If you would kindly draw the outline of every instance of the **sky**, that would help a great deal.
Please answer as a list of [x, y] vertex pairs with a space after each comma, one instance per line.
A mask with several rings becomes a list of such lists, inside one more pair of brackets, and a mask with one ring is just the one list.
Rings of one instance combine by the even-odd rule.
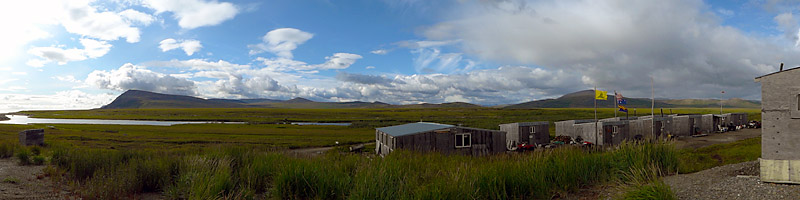
[[398, 104], [465, 102], [483, 105], [512, 104], [557, 97], [569, 93], [596, 87], [600, 90], [617, 91], [627, 97], [650, 97], [652, 77], [657, 98], [739, 98], [760, 100], [760, 86], [752, 78], [777, 71], [782, 61], [787, 69], [800, 65], [800, 1], [762, 0], [699, 1], [579, 0], [538, 1], [514, 0], [347, 0], [267, 0], [146, 0], [76, 1], [31, 0], [2, 2], [0, 13], [0, 112], [48, 109], [90, 109], [107, 104], [124, 91], [132, 89], [209, 98], [254, 98], [287, 99], [298, 97], [328, 102], [375, 101]]

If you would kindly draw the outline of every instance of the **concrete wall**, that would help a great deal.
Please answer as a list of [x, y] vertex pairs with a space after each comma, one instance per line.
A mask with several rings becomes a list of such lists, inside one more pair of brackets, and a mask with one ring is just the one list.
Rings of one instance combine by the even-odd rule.
[[767, 182], [781, 182], [800, 183], [800, 179], [796, 178], [791, 178], [793, 173], [800, 178], [800, 162], [796, 162], [800, 159], [800, 84], [800, 71], [795, 68], [756, 79], [757, 82], [761, 82], [762, 86], [762, 135], [761, 180]]
[[707, 114], [706, 115], [702, 115], [701, 118], [700, 122], [699, 127], [702, 132], [707, 134], [710, 133], [714, 132], [713, 114]]
[[673, 118], [672, 116], [671, 131], [670, 135], [679, 137], [684, 136], [690, 136], [691, 134], [691, 126], [689, 116], [674, 116]]

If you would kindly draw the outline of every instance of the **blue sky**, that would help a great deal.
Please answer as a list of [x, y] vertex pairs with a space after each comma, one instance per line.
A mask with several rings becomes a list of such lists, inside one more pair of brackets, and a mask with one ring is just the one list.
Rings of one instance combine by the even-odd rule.
[[659, 98], [731, 98], [760, 99], [760, 87], [752, 78], [776, 70], [781, 61], [790, 68], [798, 65], [798, 2], [777, 0], [699, 1], [686, 0], [665, 2], [568, 0], [562, 1], [528, 1], [522, 0], [486, 1], [360, 0], [348, 1], [311, 0], [243, 1], [182, 0], [83, 1], [39, 1], [9, 2], [0, 9], [0, 25], [6, 30], [0, 37], [0, 112], [33, 109], [80, 109], [101, 107], [126, 90], [136, 89], [209, 98], [262, 98], [285, 99], [300, 97], [321, 101], [378, 101], [399, 104], [455, 102], [459, 101], [487, 105], [509, 104], [554, 97], [596, 86], [600, 89], [621, 91], [625, 96], [650, 96], [649, 78], [654, 77]]

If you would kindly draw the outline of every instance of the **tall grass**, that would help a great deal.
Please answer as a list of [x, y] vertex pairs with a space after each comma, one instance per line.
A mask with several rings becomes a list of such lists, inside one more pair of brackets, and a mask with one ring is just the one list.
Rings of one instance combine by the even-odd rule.
[[215, 148], [194, 152], [126, 151], [52, 147], [52, 164], [65, 171], [68, 179], [79, 185], [79, 194], [86, 199], [114, 199], [124, 197], [134, 197], [140, 193], [159, 192], [172, 199], [246, 199], [260, 197], [283, 199], [544, 199], [573, 191], [585, 186], [617, 180], [634, 180], [638, 173], [648, 175], [635, 170], [651, 167], [655, 176], [673, 172], [677, 169], [676, 149], [671, 145], [664, 143], [626, 143], [609, 150], [591, 150], [569, 147], [552, 150], [478, 157], [397, 151], [383, 158], [335, 152], [312, 158], [299, 158], [276, 152], [265, 152], [242, 148]]

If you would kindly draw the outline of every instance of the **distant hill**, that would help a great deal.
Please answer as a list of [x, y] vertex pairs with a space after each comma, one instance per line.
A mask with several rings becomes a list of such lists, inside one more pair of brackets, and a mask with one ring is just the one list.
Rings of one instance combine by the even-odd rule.
[[100, 108], [103, 109], [112, 109], [135, 108], [227, 108], [248, 107], [240, 103], [234, 101], [220, 100], [208, 100], [194, 97], [179, 95], [172, 95], [136, 90], [128, 90], [119, 96], [111, 103]]
[[472, 107], [482, 107], [478, 105], [460, 102], [437, 104], [422, 104], [396, 105], [379, 102], [363, 102], [359, 101], [347, 102], [317, 102], [307, 99], [298, 97], [288, 100], [260, 99], [205, 99], [180, 95], [172, 95], [136, 90], [129, 90], [120, 95], [111, 103], [100, 108], [102, 109], [120, 109], [143, 108], [249, 108], [334, 108], [433, 108]]
[[[423, 103], [419, 104], [396, 105], [380, 102], [363, 102], [359, 101], [347, 102], [318, 102], [299, 97], [288, 100], [260, 99], [205, 99], [188, 96], [163, 94], [137, 90], [129, 90], [120, 95], [112, 102], [100, 109], [160, 108], [307, 108], [311, 109], [334, 108], [479, 108], [484, 106], [462, 102], [456, 102], [436, 104]], [[585, 90], [564, 95], [558, 98], [532, 101], [518, 104], [491, 107], [495, 108], [525, 109], [536, 108], [594, 108], [594, 90]], [[719, 100], [707, 99], [656, 99], [655, 106], [662, 108], [688, 107], [705, 108], [719, 107]], [[760, 101], [738, 99], [734, 98], [724, 101], [724, 107], [749, 108], [760, 108]], [[629, 108], [649, 108], [651, 104], [650, 98], [626, 98]], [[613, 108], [614, 95], [609, 95], [609, 100], [603, 101], [597, 101], [599, 108]]]
[[[567, 94], [555, 99], [548, 99], [532, 101], [523, 103], [506, 106], [504, 108], [518, 109], [533, 108], [594, 108], [594, 90], [585, 90], [578, 92]], [[655, 99], [655, 107], [665, 108], [688, 107], [702, 108], [719, 107], [719, 100], [711, 99]], [[746, 100], [735, 98], [723, 101], [723, 106], [727, 107], [746, 108], [760, 108], [761, 106], [759, 101]], [[652, 101], [648, 98], [633, 98], [625, 97], [627, 103], [626, 107], [633, 108], [650, 108]], [[607, 101], [597, 100], [597, 107], [604, 108], [609, 108], [614, 107], [614, 95], [609, 94]]]

